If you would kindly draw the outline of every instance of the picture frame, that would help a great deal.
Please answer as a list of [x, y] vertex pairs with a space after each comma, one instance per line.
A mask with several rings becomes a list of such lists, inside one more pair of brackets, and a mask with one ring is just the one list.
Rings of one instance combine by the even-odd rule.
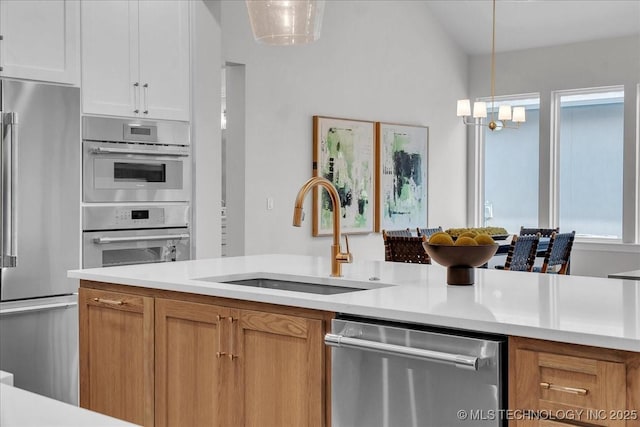
[[[340, 196], [341, 222], [341, 233], [348, 234], [370, 233], [374, 231], [375, 220], [375, 122], [322, 116], [313, 116], [313, 176], [323, 176], [334, 184]], [[313, 236], [331, 235], [333, 231], [333, 212], [329, 193], [316, 186], [313, 190]]]
[[428, 223], [428, 158], [429, 128], [426, 126], [376, 122], [376, 181], [375, 185], [378, 190], [376, 200], [376, 218], [375, 231], [404, 229], [408, 228], [414, 230], [419, 227], [425, 228]]

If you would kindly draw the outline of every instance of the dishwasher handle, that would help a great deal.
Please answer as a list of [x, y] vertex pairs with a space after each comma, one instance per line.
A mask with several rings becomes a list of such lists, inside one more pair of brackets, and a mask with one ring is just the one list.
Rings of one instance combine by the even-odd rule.
[[459, 368], [477, 371], [479, 367], [484, 365], [485, 359], [477, 357], [436, 351], [391, 344], [348, 337], [336, 334], [326, 333], [324, 340], [325, 344], [332, 347], [341, 347], [381, 353], [397, 356], [427, 361], [449, 364]]

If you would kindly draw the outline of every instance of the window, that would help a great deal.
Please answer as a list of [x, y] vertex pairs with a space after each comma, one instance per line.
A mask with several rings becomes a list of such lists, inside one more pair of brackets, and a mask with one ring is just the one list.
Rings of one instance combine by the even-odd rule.
[[558, 224], [562, 230], [575, 230], [577, 236], [622, 239], [623, 179], [623, 142], [624, 93], [622, 88], [606, 88], [578, 91], [564, 91], [556, 93], [555, 98], [557, 114], [556, 121], [557, 146], [555, 152], [558, 157], [556, 161], [557, 186]]
[[483, 133], [482, 138], [484, 149], [483, 161], [484, 183], [482, 190], [484, 203], [482, 217], [483, 226], [505, 227], [509, 233], [517, 233], [522, 225], [535, 227], [538, 223], [539, 144], [539, 97], [519, 97], [507, 99], [501, 98], [495, 104], [496, 112], [502, 102], [514, 106], [526, 106], [526, 122], [521, 124], [518, 130], [503, 129], [492, 131], [485, 127], [479, 128]]
[[[480, 206], [475, 207], [479, 216], [477, 222], [484, 226], [504, 227], [511, 233], [518, 233], [520, 226], [560, 227], [563, 231], [575, 230], [577, 236], [602, 239], [623, 240], [624, 88], [616, 86], [553, 92], [550, 99], [552, 115], [550, 140], [544, 135], [539, 135], [540, 119], [540, 98], [535, 96], [502, 97], [497, 100], [495, 110], [502, 103], [526, 106], [527, 120], [518, 130], [503, 129], [492, 131], [485, 127], [477, 127], [480, 157], [478, 191]], [[541, 170], [546, 172], [544, 176], [538, 175]], [[538, 206], [541, 199], [545, 205]]]

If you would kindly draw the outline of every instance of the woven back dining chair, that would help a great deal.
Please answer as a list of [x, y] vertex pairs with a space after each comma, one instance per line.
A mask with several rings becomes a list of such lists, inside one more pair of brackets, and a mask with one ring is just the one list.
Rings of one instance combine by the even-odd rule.
[[568, 275], [569, 273], [569, 266], [572, 247], [575, 237], [575, 231], [568, 233], [560, 233], [552, 235], [545, 256], [540, 272], [543, 273], [556, 273], [555, 267], [559, 266], [557, 274]]
[[389, 230], [382, 230], [383, 234], [386, 233], [386, 235], [391, 236], [398, 236], [411, 237], [412, 233], [410, 229], [406, 228], [407, 229]]
[[510, 244], [505, 264], [504, 266], [496, 266], [496, 268], [501, 269], [515, 271], [525, 271], [529, 272], [533, 271], [537, 249], [540, 238], [540, 233], [533, 235], [528, 235], [520, 236], [514, 235]]
[[384, 229], [382, 233], [385, 249], [385, 261], [424, 264], [431, 264], [431, 259], [424, 248], [423, 243], [427, 240], [426, 236], [399, 236], [389, 235]]
[[559, 227], [553, 228], [529, 228], [522, 226], [519, 233], [520, 236], [529, 235], [535, 235], [539, 233], [541, 237], [551, 237], [552, 233], [559, 233]]
[[436, 228], [417, 228], [417, 234], [418, 236], [422, 236], [424, 235], [428, 239], [431, 235], [436, 233], [437, 232], [442, 232], [443, 230], [441, 226], [440, 226]]

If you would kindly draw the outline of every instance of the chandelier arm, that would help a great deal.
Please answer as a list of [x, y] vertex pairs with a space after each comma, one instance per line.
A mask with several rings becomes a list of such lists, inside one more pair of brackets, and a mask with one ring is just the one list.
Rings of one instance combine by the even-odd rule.
[[491, 110], [492, 120], [495, 120], [495, 104], [494, 100], [495, 96], [495, 47], [496, 25], [496, 0], [493, 0], [492, 25], [492, 42], [491, 65]]
[[[509, 123], [513, 123], [515, 122], [504, 121], [499, 121], [500, 125], [497, 124], [497, 122], [492, 121], [488, 123], [483, 123], [481, 118], [476, 121], [469, 121], [468, 116], [463, 116], [462, 118], [463, 124], [468, 125], [466, 126], [486, 127], [493, 131], [503, 129], [518, 129], [522, 123], [516, 121], [514, 126], [510, 126]], [[491, 123], [495, 123], [497, 126], [493, 128], [491, 127]]]
[[515, 126], [509, 126], [508, 123], [514, 123], [512, 122], [506, 121], [502, 121], [502, 128], [511, 129], [518, 129], [520, 126], [520, 122], [514, 122], [516, 123]]

